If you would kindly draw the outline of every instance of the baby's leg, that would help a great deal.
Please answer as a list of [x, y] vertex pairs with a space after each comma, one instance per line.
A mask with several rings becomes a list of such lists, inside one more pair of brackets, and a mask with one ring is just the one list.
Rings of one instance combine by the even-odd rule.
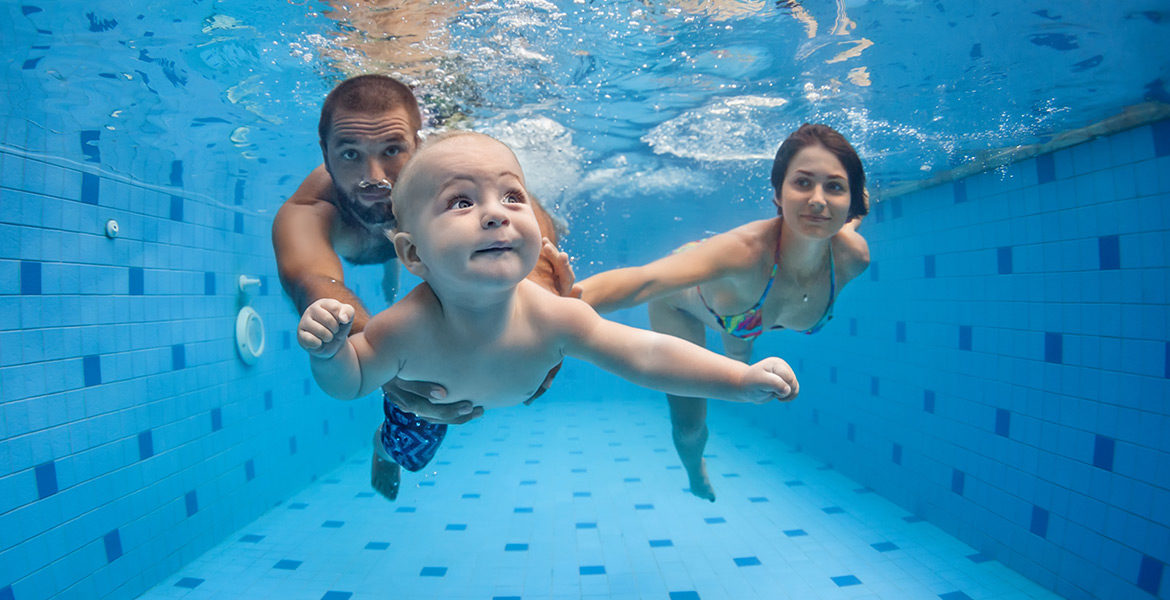
[[[684, 397], [667, 394], [672, 426], [672, 436], [676, 450], [689, 478], [691, 494], [714, 502], [715, 494], [708, 477], [702, 455], [708, 438], [708, 429], [706, 425], [707, 400], [703, 398]], [[681, 338], [701, 346], [705, 343], [705, 326], [695, 318], [663, 301], [654, 301], [649, 304], [649, 314], [652, 330]]]

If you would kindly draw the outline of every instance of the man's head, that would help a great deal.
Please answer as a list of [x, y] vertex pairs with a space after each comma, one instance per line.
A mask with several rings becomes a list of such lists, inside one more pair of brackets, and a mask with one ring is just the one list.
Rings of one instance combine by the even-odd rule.
[[400, 171], [417, 147], [421, 119], [417, 101], [409, 88], [395, 79], [381, 75], [363, 75], [348, 79], [337, 86], [327, 97], [322, 108], [319, 124], [320, 143], [326, 167], [334, 182], [336, 204], [342, 219], [351, 225], [360, 225], [375, 230], [394, 224], [390, 204], [390, 189]]
[[532, 270], [540, 251], [541, 234], [525, 184], [522, 170], [514, 154], [505, 144], [486, 135], [469, 132], [452, 132], [429, 137], [401, 172], [393, 193], [393, 210], [398, 225], [393, 237], [398, 255], [404, 266], [414, 274], [425, 279], [435, 288], [487, 289], [513, 287]]

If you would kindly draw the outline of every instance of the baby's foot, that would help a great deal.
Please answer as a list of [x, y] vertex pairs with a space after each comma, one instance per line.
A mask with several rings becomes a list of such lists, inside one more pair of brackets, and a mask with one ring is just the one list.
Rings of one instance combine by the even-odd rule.
[[690, 481], [690, 492], [697, 497], [714, 502], [716, 498], [714, 491], [707, 474], [705, 459], [701, 461], [698, 474], [692, 473], [688, 473]]
[[396, 463], [383, 457], [376, 447], [381, 444], [381, 427], [375, 433], [374, 441], [375, 445], [372, 458], [371, 481], [371, 486], [387, 499], [392, 501], [396, 499], [400, 485], [401, 467]]

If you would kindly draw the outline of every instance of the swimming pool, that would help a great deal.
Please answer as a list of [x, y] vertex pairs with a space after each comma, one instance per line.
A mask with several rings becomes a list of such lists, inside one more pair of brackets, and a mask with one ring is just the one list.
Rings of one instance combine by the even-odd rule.
[[[11, 318], [0, 330], [0, 598], [674, 598], [1168, 598], [1170, 547], [1170, 333], [1167, 322], [1170, 124], [1166, 119], [1166, 10], [1156, 3], [1056, 6], [903, 1], [822, 3], [517, 1], [414, 8], [405, 27], [386, 32], [397, 13], [308, 2], [89, 5], [29, 1], [3, 4], [4, 112], [0, 165], [0, 305]], [[290, 333], [297, 319], [276, 278], [269, 235], [273, 212], [320, 158], [313, 130], [322, 96], [347, 73], [386, 69], [414, 82], [432, 123], [471, 124], [515, 146], [535, 192], [571, 224], [566, 243], [581, 275], [656, 258], [681, 243], [768, 214], [767, 161], [784, 135], [802, 121], [827, 121], [857, 145], [870, 175], [875, 207], [863, 226], [874, 262], [840, 299], [834, 322], [817, 336], [771, 333], [756, 352], [785, 356], [801, 376], [802, 396], [790, 406], [713, 407], [709, 460], [720, 501], [708, 505], [684, 493], [662, 399], [575, 362], [536, 406], [501, 412], [459, 429], [428, 474], [410, 476], [394, 505], [371, 495], [365, 473], [378, 402], [337, 403], [317, 391]], [[244, 306], [260, 314], [267, 333], [263, 354], [251, 366], [240, 359], [234, 327]], [[378, 309], [378, 272], [354, 268], [358, 294]], [[628, 310], [619, 319], [645, 326], [645, 310]]]

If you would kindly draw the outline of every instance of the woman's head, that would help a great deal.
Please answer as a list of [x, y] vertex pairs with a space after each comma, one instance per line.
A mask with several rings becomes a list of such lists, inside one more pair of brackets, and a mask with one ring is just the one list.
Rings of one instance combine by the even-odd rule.
[[800, 150], [813, 145], [819, 145], [834, 155], [844, 168], [847, 175], [850, 191], [850, 204], [848, 217], [852, 218], [866, 215], [868, 210], [864, 196], [865, 184], [865, 174], [858, 154], [849, 142], [837, 131], [825, 125], [806, 123], [790, 135], [781, 145], [774, 160], [771, 175], [771, 182], [778, 198], [791, 160]]

